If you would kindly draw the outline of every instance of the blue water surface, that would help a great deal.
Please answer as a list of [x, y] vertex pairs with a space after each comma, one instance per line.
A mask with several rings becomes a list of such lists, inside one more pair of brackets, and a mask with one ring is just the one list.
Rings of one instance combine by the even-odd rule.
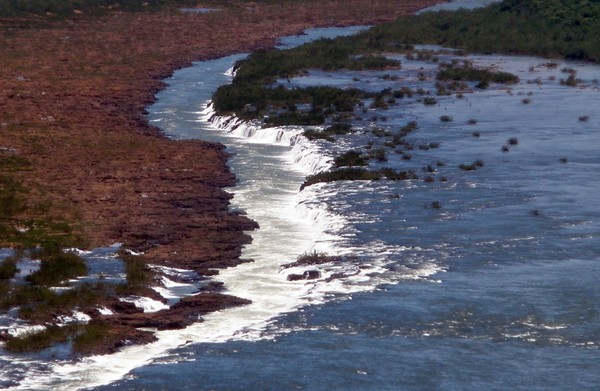
[[[398, 127], [415, 118], [420, 129], [409, 137], [416, 143], [440, 142], [442, 146], [434, 151], [415, 150], [410, 162], [392, 154], [384, 165], [418, 170], [442, 160], [446, 165], [437, 167], [434, 184], [421, 181], [327, 184], [336, 196], [322, 196], [332, 211], [343, 214], [353, 229], [339, 245], [355, 249], [361, 262], [369, 262], [369, 254], [385, 253], [386, 271], [372, 277], [378, 289], [352, 293], [331, 293], [326, 302], [281, 315], [265, 333], [268, 338], [251, 341], [190, 344], [132, 372], [125, 380], [96, 389], [103, 390], [456, 390], [595, 390], [600, 382], [600, 213], [598, 206], [600, 157], [595, 149], [600, 141], [600, 122], [589, 109], [600, 104], [600, 94], [591, 81], [600, 74], [598, 65], [572, 64], [587, 81], [587, 88], [576, 90], [545, 80], [551, 74], [533, 69], [545, 59], [488, 57], [474, 60], [501, 63], [524, 81], [509, 92], [499, 87], [462, 98], [440, 98], [440, 104], [429, 109], [414, 100], [396, 111], [368, 113], [388, 117], [382, 126]], [[232, 166], [240, 176], [244, 159], [261, 160], [259, 153], [277, 153], [278, 147], [251, 150], [256, 154], [244, 156], [244, 145], [198, 125], [198, 111], [217, 85], [230, 79], [223, 74], [239, 56], [203, 63], [176, 73], [149, 116], [172, 137], [209, 139], [226, 143], [234, 155]], [[381, 78], [340, 73], [316, 73], [292, 83], [384, 83]], [[474, 172], [462, 172], [457, 165], [483, 158], [486, 166]], [[362, 145], [371, 136], [366, 133], [344, 139], [344, 145]], [[410, 271], [431, 267], [436, 273], [426, 278], [410, 278]], [[509, 137], [517, 137], [520, 143], [505, 154], [500, 148]], [[451, 112], [455, 121], [442, 125], [438, 116]], [[299, 43], [307, 37], [289, 38], [285, 45]], [[589, 113], [590, 120], [581, 124], [576, 116]], [[543, 75], [543, 85], [525, 82]], [[369, 118], [356, 121], [358, 126], [369, 127]], [[443, 206], [439, 209], [430, 207], [435, 200]], [[533, 104], [520, 103], [528, 95]], [[472, 117], [478, 120], [476, 125], [467, 124]], [[438, 181], [443, 174], [449, 181]]]

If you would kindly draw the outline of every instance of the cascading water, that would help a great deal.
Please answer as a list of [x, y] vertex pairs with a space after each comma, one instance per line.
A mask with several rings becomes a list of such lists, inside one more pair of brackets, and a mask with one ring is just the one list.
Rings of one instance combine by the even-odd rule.
[[[202, 322], [180, 331], [158, 332], [158, 343], [128, 348], [114, 355], [87, 358], [77, 363], [59, 361], [29, 371], [20, 388], [79, 389], [117, 382], [98, 389], [185, 389], [540, 389], [555, 388], [594, 389], [598, 381], [599, 267], [599, 216], [594, 196], [600, 190], [593, 178], [600, 164], [594, 149], [599, 140], [598, 119], [590, 108], [598, 105], [600, 68], [591, 64], [560, 63], [555, 71], [542, 66], [547, 60], [529, 57], [472, 56], [475, 65], [496, 67], [518, 74], [522, 82], [510, 89], [496, 88], [465, 95], [463, 99], [439, 96], [437, 105], [426, 107], [415, 98], [394, 110], [369, 112], [354, 124], [363, 130], [333, 145], [305, 140], [299, 128], [261, 128], [230, 118], [217, 118], [209, 106], [211, 93], [232, 78], [231, 65], [242, 56], [231, 56], [178, 71], [151, 110], [150, 120], [173, 138], [200, 138], [225, 143], [232, 155], [230, 163], [239, 180], [232, 207], [243, 210], [261, 225], [243, 255], [256, 261], [221, 271], [218, 277], [233, 295], [252, 299], [254, 304], [207, 315]], [[438, 149], [415, 148], [409, 161], [390, 151], [386, 163], [371, 162], [372, 167], [414, 168], [423, 177], [423, 167], [434, 167], [436, 181], [391, 181], [322, 183], [297, 191], [307, 175], [329, 167], [335, 152], [362, 147], [366, 141], [381, 142], [370, 132], [371, 116], [386, 117], [385, 127], [401, 127], [411, 120], [418, 120], [419, 130], [409, 137], [414, 145], [440, 144]], [[348, 84], [375, 90], [389, 87], [394, 78], [348, 72], [311, 72], [305, 77], [291, 80], [289, 85]], [[302, 267], [286, 269], [280, 266], [313, 249], [335, 255], [348, 255], [347, 263], [320, 265], [321, 277], [310, 281], [287, 281], [287, 274], [303, 272]], [[422, 85], [415, 74], [433, 72], [436, 67], [403, 59], [403, 69], [393, 75], [415, 88]], [[561, 67], [576, 68], [583, 86], [573, 89], [559, 84]], [[472, 172], [458, 170], [459, 164], [483, 158], [485, 167]], [[500, 149], [510, 136], [520, 141], [506, 153]], [[452, 115], [453, 122], [440, 123], [441, 115]]]

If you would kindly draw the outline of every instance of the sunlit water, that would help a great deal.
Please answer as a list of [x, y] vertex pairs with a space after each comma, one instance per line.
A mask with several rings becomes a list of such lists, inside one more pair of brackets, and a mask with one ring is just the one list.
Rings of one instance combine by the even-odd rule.
[[[239, 55], [194, 65], [175, 74], [150, 111], [150, 120], [173, 138], [200, 138], [225, 143], [232, 156], [229, 163], [239, 179], [232, 207], [243, 210], [261, 225], [243, 255], [256, 261], [221, 272], [217, 279], [225, 282], [231, 294], [252, 299], [254, 304], [207, 316], [204, 321], [182, 331], [159, 332], [159, 343], [127, 349], [117, 355], [93, 358], [72, 364], [29, 356], [25, 362], [51, 361], [37, 372], [22, 364], [22, 387], [158, 390], [239, 389], [474, 389], [595, 389], [600, 379], [600, 287], [600, 250], [599, 167], [600, 119], [595, 112], [600, 103], [600, 66], [560, 62], [556, 69], [540, 66], [548, 61], [533, 57], [470, 56], [478, 66], [495, 66], [518, 75], [522, 82], [509, 88], [497, 86], [456, 97], [439, 97], [436, 106], [424, 106], [416, 96], [399, 101], [388, 110], [357, 111], [356, 128], [364, 130], [341, 138], [339, 143], [309, 142], [298, 136], [300, 129], [264, 130], [224, 121], [209, 123], [211, 93], [220, 85], [232, 79], [228, 71]], [[407, 138], [416, 146], [439, 142], [439, 148], [412, 150], [410, 161], [388, 148], [387, 161], [370, 165], [416, 170], [422, 179], [408, 182], [375, 181], [320, 184], [298, 191], [306, 175], [328, 166], [336, 153], [373, 142], [376, 148], [386, 140], [368, 132], [375, 125], [394, 131], [415, 119], [420, 127]], [[436, 65], [403, 59], [402, 71], [314, 73], [290, 81], [290, 85], [321, 84], [358, 87], [373, 91], [404, 86], [434, 90], [432, 80], [418, 81], [418, 71], [433, 77]], [[346, 263], [318, 266], [323, 276], [315, 281], [287, 282], [288, 271], [280, 266], [313, 249], [352, 256]], [[563, 66], [578, 70], [579, 87], [562, 86]], [[461, 171], [458, 165], [482, 159], [485, 165], [476, 171]], [[510, 137], [519, 139], [506, 153], [500, 150]], [[311, 37], [289, 38], [284, 44], [293, 45]], [[440, 122], [442, 114], [454, 117], [452, 122]], [[422, 180], [427, 174], [435, 178], [433, 184]], [[15, 375], [4, 374], [8, 386]], [[430, 164], [437, 172], [422, 171]]]

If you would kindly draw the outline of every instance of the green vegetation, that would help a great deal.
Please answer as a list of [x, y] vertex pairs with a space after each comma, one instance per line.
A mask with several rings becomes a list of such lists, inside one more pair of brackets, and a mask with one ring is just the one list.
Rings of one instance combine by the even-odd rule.
[[378, 180], [384, 178], [391, 180], [407, 180], [418, 179], [417, 175], [412, 171], [399, 171], [389, 168], [383, 168], [379, 170], [369, 170], [361, 168], [344, 168], [336, 170], [327, 171], [308, 176], [306, 180], [301, 187], [301, 190], [306, 187], [317, 183], [350, 180], [350, 181], [361, 180]]
[[356, 151], [352, 150], [344, 153], [338, 156], [334, 160], [334, 166], [340, 168], [338, 167], [351, 166], [366, 166], [368, 163], [366, 159], [362, 155], [360, 151]]
[[33, 331], [17, 337], [9, 337], [4, 348], [9, 351], [19, 353], [35, 351], [47, 348], [59, 343], [72, 342], [72, 351], [79, 353], [85, 353], [92, 352], [99, 342], [107, 338], [110, 328], [109, 324], [101, 320], [93, 320], [86, 324], [72, 324], [60, 326], [47, 326], [44, 330], [38, 331]]
[[125, 284], [117, 286], [118, 292], [121, 294], [138, 294], [147, 288], [154, 278], [155, 274], [147, 265], [143, 258], [140, 256], [129, 255], [121, 252], [120, 257], [124, 262], [127, 282]]
[[20, 17], [29, 15], [58, 16], [67, 16], [82, 12], [87, 13], [102, 13], [112, 10], [129, 11], [152, 10], [163, 8], [167, 6], [194, 6], [198, 2], [190, 0], [176, 0], [172, 1], [162, 0], [0, 0], [0, 17]]
[[342, 123], [337, 123], [321, 131], [312, 129], [306, 130], [303, 133], [306, 138], [310, 140], [323, 139], [331, 142], [335, 141], [335, 135], [343, 135], [347, 134], [351, 132], [352, 128], [350, 124]]
[[539, 55], [548, 57], [559, 56], [564, 58], [600, 61], [600, 37], [597, 33], [600, 29], [600, 3], [596, 0], [506, 0], [481, 9], [446, 12], [426, 13], [402, 18], [395, 22], [373, 28], [367, 33], [374, 47], [387, 47], [390, 51], [395, 47], [419, 43], [432, 43], [484, 53], [496, 52]]
[[[365, 44], [347, 37], [336, 39], [322, 39], [300, 47], [284, 51], [273, 49], [256, 52], [236, 64], [236, 75], [232, 84], [220, 87], [213, 96], [213, 101], [216, 111], [222, 114], [234, 114], [243, 119], [253, 119], [267, 117], [265, 124], [270, 126], [285, 125], [314, 125], [324, 123], [327, 116], [337, 112], [352, 112], [357, 104], [369, 95], [357, 89], [342, 89], [330, 87], [287, 88], [273, 85], [277, 78], [288, 78], [305, 73], [309, 69], [320, 69], [328, 71], [343, 69], [355, 70], [397, 68], [401, 64], [397, 61], [370, 53]], [[298, 112], [295, 107], [297, 103], [308, 104], [312, 107], [309, 112]], [[383, 105], [384, 96], [380, 94], [379, 99]]]
[[[323, 39], [289, 50], [263, 50], [236, 64], [237, 74], [232, 84], [218, 89], [213, 98], [217, 112], [224, 114], [234, 114], [245, 119], [265, 118], [264, 125], [312, 125], [325, 123], [334, 112], [351, 112], [361, 99], [372, 98], [371, 108], [385, 109], [397, 99], [414, 94], [408, 89], [395, 91], [387, 90], [372, 95], [354, 89], [346, 90], [328, 87], [287, 88], [273, 84], [278, 80], [304, 74], [310, 69], [333, 70], [383, 69], [400, 66], [400, 62], [385, 58], [381, 54], [387, 52], [407, 53], [407, 58], [417, 58], [427, 61], [440, 61], [434, 52], [426, 51], [413, 51], [411, 45], [417, 43], [432, 43], [484, 52], [526, 53], [542, 55], [594, 60], [600, 59], [600, 36], [592, 32], [600, 31], [600, 2], [593, 0], [570, 1], [564, 0], [525, 0], [507, 0], [482, 9], [429, 13], [404, 17], [395, 22], [378, 26], [356, 36], [334, 39]], [[465, 89], [464, 81], [477, 81], [477, 88], [487, 88], [492, 83], [517, 83], [518, 77], [509, 73], [477, 69], [466, 61], [443, 64], [437, 78], [439, 82], [436, 86], [438, 95], [448, 95], [453, 91]], [[572, 72], [562, 83], [575, 86], [578, 80]], [[299, 103], [310, 105], [310, 111], [298, 111], [295, 106]], [[436, 104], [435, 98], [427, 97], [422, 102], [427, 105]], [[308, 135], [312, 137], [330, 139], [334, 138], [318, 133]], [[391, 80], [392, 76], [385, 74], [382, 78]]]
[[572, 87], [576, 87], [581, 80], [577, 78], [575, 74], [571, 74], [566, 78], [568, 79], [561, 79], [559, 84]]
[[438, 103], [437, 99], [433, 97], [425, 97], [423, 100], [424, 105], [434, 105]]
[[[344, 90], [331, 87], [315, 87], [288, 89], [281, 86], [273, 88], [258, 81], [256, 82], [236, 82], [220, 87], [213, 96], [213, 102], [216, 110], [222, 114], [234, 114], [243, 119], [250, 119], [259, 118], [268, 115], [266, 123], [273, 126], [286, 125], [306, 125], [321, 124], [325, 121], [324, 111], [328, 109], [330, 114], [335, 111], [342, 112], [353, 112], [355, 105], [367, 95], [358, 89], [348, 89]], [[308, 113], [297, 112], [296, 104], [310, 104], [312, 108]], [[287, 115], [289, 121], [285, 121]]]
[[18, 272], [17, 263], [17, 257], [9, 257], [0, 262], [0, 280], [6, 280], [10, 279]]
[[83, 259], [74, 253], [68, 253], [59, 251], [51, 254], [45, 254], [42, 252], [40, 257], [42, 260], [39, 270], [27, 276], [27, 280], [33, 284], [38, 285], [55, 286], [66, 280], [87, 274], [87, 268]]
[[30, 163], [25, 159], [19, 156], [0, 156], [0, 247], [14, 247], [22, 249], [40, 246], [44, 248], [55, 249], [80, 245], [82, 240], [73, 227], [65, 222], [63, 216], [50, 216], [48, 203], [40, 202], [36, 204], [31, 204], [26, 201], [27, 197], [32, 191], [24, 186], [20, 180], [19, 173], [30, 169]]
[[450, 67], [442, 70], [437, 74], [436, 78], [441, 81], [446, 81], [450, 80], [459, 81], [477, 81], [485, 83], [492, 82], [506, 84], [513, 84], [518, 82], [519, 78], [511, 73], [505, 72], [493, 71], [482, 69], [478, 69], [471, 67]]
[[48, 326], [45, 330], [41, 331], [28, 333], [19, 337], [12, 337], [7, 340], [5, 346], [6, 350], [14, 352], [27, 352], [39, 350], [49, 347], [57, 343], [67, 342], [72, 331], [71, 327]]
[[61, 292], [56, 292], [44, 286], [24, 285], [26, 286], [13, 287], [11, 295], [4, 297], [0, 300], [0, 309], [5, 310], [16, 306], [20, 306], [19, 315], [22, 318], [34, 322], [51, 322], [55, 314], [93, 307], [99, 300], [111, 296], [114, 292], [114, 286], [103, 284], [82, 284], [78, 286]]
[[99, 320], [93, 320], [81, 327], [79, 331], [73, 339], [73, 351], [80, 353], [92, 352], [97, 345], [107, 337], [110, 327], [105, 321]]

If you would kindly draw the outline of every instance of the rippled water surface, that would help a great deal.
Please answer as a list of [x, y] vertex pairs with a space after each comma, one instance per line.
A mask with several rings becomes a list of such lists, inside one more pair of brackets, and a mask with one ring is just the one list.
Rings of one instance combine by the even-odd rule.
[[[303, 389], [312, 390], [496, 389], [500, 390], [595, 389], [600, 381], [600, 207], [600, 166], [599, 65], [559, 62], [556, 67], [547, 67], [548, 60], [530, 57], [468, 56], [476, 65], [504, 70], [519, 75], [520, 83], [512, 86], [493, 85], [486, 91], [470, 87], [463, 97], [441, 96], [433, 106], [425, 106], [417, 95], [399, 100], [388, 109], [358, 109], [354, 124], [357, 133], [341, 137], [334, 145], [324, 141], [310, 142], [299, 136], [301, 129], [262, 129], [228, 119], [211, 118], [209, 99], [216, 87], [231, 80], [228, 70], [241, 55], [200, 63], [176, 73], [150, 110], [150, 120], [173, 138], [197, 138], [223, 142], [232, 154], [230, 165], [240, 180], [232, 203], [262, 225], [243, 255], [256, 261], [223, 271], [219, 277], [234, 295], [252, 299], [254, 304], [207, 316], [205, 321], [182, 331], [161, 332], [159, 343], [128, 349], [118, 355], [54, 367], [54, 380], [30, 383], [33, 389], [47, 383], [75, 388], [94, 385], [98, 389], [165, 390]], [[387, 162], [370, 162], [372, 168], [414, 169], [420, 179], [409, 181], [338, 182], [299, 188], [306, 175], [330, 167], [333, 156], [352, 148], [361, 148], [369, 142], [387, 151]], [[333, 85], [358, 87], [373, 91], [404, 86], [434, 91], [435, 64], [402, 58], [402, 70], [381, 72], [315, 72], [289, 81], [290, 85]], [[305, 270], [281, 268], [302, 253], [313, 249], [347, 257], [345, 262], [317, 266], [322, 276], [314, 281], [288, 282], [287, 274]], [[406, 138], [414, 147], [409, 152], [383, 146], [387, 138], [370, 131], [376, 126], [394, 132], [415, 119], [420, 127]], [[581, 81], [577, 87], [562, 86], [563, 68], [574, 68]], [[310, 36], [288, 38], [283, 45], [295, 45], [315, 34], [336, 34], [344, 30], [315, 30]], [[480, 160], [485, 164], [474, 171], [462, 171], [458, 165]], [[462, 57], [441, 53], [442, 62]], [[452, 121], [440, 122], [441, 115], [452, 116]]]

